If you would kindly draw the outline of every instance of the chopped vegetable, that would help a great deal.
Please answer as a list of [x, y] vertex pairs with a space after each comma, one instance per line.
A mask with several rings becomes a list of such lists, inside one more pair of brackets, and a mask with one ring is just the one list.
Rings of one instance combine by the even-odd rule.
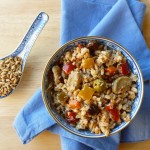
[[81, 106], [81, 103], [79, 101], [75, 100], [69, 100], [69, 106], [73, 109], [77, 108], [78, 110]]
[[61, 70], [59, 66], [58, 65], [54, 65], [56, 66], [53, 66], [52, 71], [54, 76], [54, 80], [55, 84], [61, 83], [60, 82], [61, 74]]
[[98, 41], [92, 40], [94, 41], [89, 41], [89, 42], [86, 47], [91, 51], [93, 51], [98, 50], [98, 46], [99, 46], [97, 42]]
[[93, 81], [93, 87], [95, 91], [100, 92], [104, 91], [106, 88], [106, 82], [102, 79], [97, 79]]
[[65, 116], [68, 123], [70, 123], [75, 124], [78, 120], [76, 118], [76, 113], [71, 110], [70, 110], [66, 112]]
[[125, 92], [130, 89], [132, 82], [132, 81], [129, 77], [125, 76], [120, 76], [122, 77], [118, 77], [113, 83], [112, 87], [112, 91], [116, 94], [124, 93]]
[[68, 97], [66, 93], [64, 92], [62, 92], [58, 94], [57, 97], [61, 104], [65, 104], [68, 99]]
[[118, 109], [111, 105], [109, 105], [105, 107], [106, 111], [107, 111], [112, 115], [112, 119], [115, 121], [118, 121], [119, 119], [119, 111], [117, 110]]
[[115, 75], [117, 72], [117, 68], [113, 66], [111, 66], [106, 69], [106, 70], [110, 76]]
[[129, 67], [127, 62], [123, 62], [125, 63], [121, 63], [119, 66], [119, 72], [124, 75], [128, 75], [130, 72]]
[[88, 69], [90, 69], [94, 67], [95, 63], [93, 58], [88, 58], [84, 60], [83, 60], [82, 64], [83, 68]]
[[67, 75], [70, 74], [73, 69], [74, 71], [75, 66], [70, 62], [63, 65], [63, 70]]
[[67, 83], [67, 90], [71, 92], [75, 90], [76, 89], [78, 89], [82, 80], [82, 77], [80, 73], [76, 71], [72, 71], [68, 78]]
[[100, 111], [100, 110], [97, 105], [93, 104], [91, 104], [89, 110], [88, 108], [88, 113], [91, 115], [97, 115]]
[[82, 90], [78, 93], [79, 98], [80, 97], [84, 100], [90, 100], [92, 97], [94, 93], [94, 89], [86, 85], [85, 85]]

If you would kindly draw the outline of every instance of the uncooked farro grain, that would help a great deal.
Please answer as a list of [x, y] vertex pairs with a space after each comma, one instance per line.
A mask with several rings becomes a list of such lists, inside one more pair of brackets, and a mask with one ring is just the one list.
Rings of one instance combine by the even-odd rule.
[[0, 96], [6, 96], [15, 89], [21, 77], [22, 73], [22, 59], [19, 57], [9, 57], [5, 58], [6, 59], [0, 61]]

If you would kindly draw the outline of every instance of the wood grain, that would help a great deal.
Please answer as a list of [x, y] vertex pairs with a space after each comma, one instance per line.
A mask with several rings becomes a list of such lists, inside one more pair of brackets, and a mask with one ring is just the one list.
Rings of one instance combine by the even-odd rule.
[[[28, 58], [23, 76], [22, 81], [16, 91], [10, 96], [0, 101], [0, 150], [27, 150], [50, 150], [48, 149], [56, 150], [60, 150], [61, 148], [59, 136], [45, 131], [35, 138], [27, 145], [23, 145], [20, 141], [12, 126], [13, 121], [16, 115], [41, 84], [41, 80], [44, 67], [49, 58], [55, 51], [59, 47], [60, 27], [60, 0], [29, 0], [31, 1], [23, 0], [0, 0], [0, 58], [8, 54], [13, 51], [20, 42], [29, 27], [37, 15], [42, 11], [47, 12], [50, 18], [48, 23], [39, 37], [34, 46]], [[150, 0], [143, 0], [147, 5], [147, 9], [144, 22], [144, 35], [149, 46], [150, 46]], [[128, 144], [120, 144], [119, 150], [142, 150], [140, 149], [148, 150], [150, 145], [150, 141], [143, 142]]]

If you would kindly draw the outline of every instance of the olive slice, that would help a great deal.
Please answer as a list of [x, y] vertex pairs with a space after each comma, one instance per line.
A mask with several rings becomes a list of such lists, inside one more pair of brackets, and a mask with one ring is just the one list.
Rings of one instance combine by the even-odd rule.
[[102, 79], [97, 79], [93, 81], [93, 87], [95, 91], [100, 92], [104, 91], [106, 88], [106, 82]]
[[122, 77], [118, 77], [113, 83], [112, 87], [112, 91], [116, 94], [124, 93], [125, 92], [129, 90], [131, 86], [132, 82], [132, 81], [129, 77], [125, 76], [120, 76]]
[[57, 98], [62, 105], [64, 105], [68, 99], [68, 95], [64, 92], [63, 91], [57, 95]]

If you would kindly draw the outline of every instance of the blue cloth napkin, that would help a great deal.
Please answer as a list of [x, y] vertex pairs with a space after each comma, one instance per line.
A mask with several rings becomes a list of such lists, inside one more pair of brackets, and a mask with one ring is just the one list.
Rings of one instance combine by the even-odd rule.
[[145, 90], [144, 96], [144, 100], [141, 108], [137, 115], [128, 127], [123, 130], [122, 132], [106, 138], [93, 139], [83, 138], [79, 137], [68, 132], [55, 123], [55, 121], [51, 118], [46, 109], [42, 98], [41, 89], [39, 88], [33, 96], [18, 114], [15, 119], [13, 125], [17, 132], [21, 140], [24, 144], [29, 142], [36, 136], [45, 130], [49, 130], [49, 131], [60, 135], [62, 148], [64, 150], [78, 150], [113, 150], [117, 149], [120, 142], [134, 142], [149, 139], [150, 137], [150, 103], [149, 99], [150, 95], [150, 85], [147, 81], [150, 77], [150, 53], [147, 46], [142, 34], [142, 24], [145, 11], [145, 4], [136, 0], [62, 0], [61, 7], [62, 5], [62, 16], [61, 39], [60, 43], [61, 45], [70, 40], [78, 37], [90, 35], [97, 35], [102, 36], [113, 39], [128, 49], [134, 56], [138, 62], [142, 70], [145, 82], [144, 84]]

